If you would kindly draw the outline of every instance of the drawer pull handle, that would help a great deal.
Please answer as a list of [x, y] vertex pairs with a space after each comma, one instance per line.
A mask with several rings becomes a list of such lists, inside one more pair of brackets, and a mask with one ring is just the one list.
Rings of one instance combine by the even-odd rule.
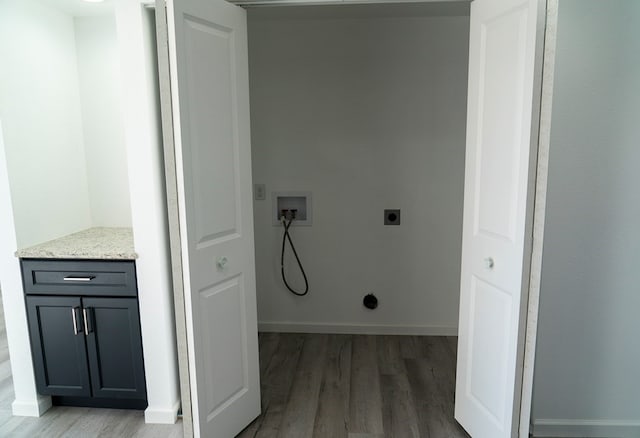
[[88, 336], [90, 331], [89, 330], [89, 316], [91, 315], [88, 315], [87, 308], [83, 308], [83, 315], [85, 332], [85, 336]]
[[64, 281], [68, 281], [85, 282], [89, 282], [96, 278], [95, 276], [77, 277], [71, 276], [67, 276], [63, 278]]
[[72, 307], [72, 315], [73, 325], [74, 335], [78, 335], [77, 319], [76, 314], [76, 307]]

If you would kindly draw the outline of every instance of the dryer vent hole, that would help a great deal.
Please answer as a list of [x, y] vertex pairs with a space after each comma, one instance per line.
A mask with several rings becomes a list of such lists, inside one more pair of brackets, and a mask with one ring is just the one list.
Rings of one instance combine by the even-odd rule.
[[378, 301], [377, 297], [373, 294], [367, 294], [363, 299], [363, 306], [371, 310], [376, 309], [378, 306]]

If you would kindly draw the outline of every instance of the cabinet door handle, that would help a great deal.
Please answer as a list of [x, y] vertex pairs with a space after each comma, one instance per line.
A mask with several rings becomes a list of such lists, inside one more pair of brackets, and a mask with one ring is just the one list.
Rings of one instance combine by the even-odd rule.
[[77, 276], [65, 276], [63, 279], [63, 281], [68, 281], [85, 282], [89, 282], [96, 278], [95, 276], [75, 277]]
[[79, 308], [75, 307], [72, 307], [72, 317], [73, 325], [74, 335], [78, 335], [79, 332], [78, 329], [77, 321], [76, 310]]
[[85, 332], [85, 336], [86, 336], [90, 333], [90, 329], [89, 325], [91, 325], [91, 331], [93, 331], [93, 325], [94, 324], [90, 323], [89, 318], [91, 317], [91, 313], [90, 308], [83, 308], [83, 315]]

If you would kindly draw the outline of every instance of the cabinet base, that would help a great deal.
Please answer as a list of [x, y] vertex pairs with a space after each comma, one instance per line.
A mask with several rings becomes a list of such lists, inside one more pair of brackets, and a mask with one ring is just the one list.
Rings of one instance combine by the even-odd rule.
[[104, 408], [125, 409], [142, 410], [146, 409], [148, 405], [147, 400], [127, 399], [119, 399], [99, 398], [83, 397], [61, 396], [52, 396], [52, 404], [55, 406], [66, 406], [87, 407]]

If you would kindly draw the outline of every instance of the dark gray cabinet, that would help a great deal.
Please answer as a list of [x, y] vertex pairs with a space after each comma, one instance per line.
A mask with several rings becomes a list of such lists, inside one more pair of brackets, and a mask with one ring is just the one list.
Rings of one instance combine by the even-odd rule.
[[91, 395], [86, 345], [80, 321], [81, 298], [75, 297], [43, 297], [26, 296], [28, 319], [37, 388], [40, 393], [46, 395], [79, 396], [87, 397]]
[[146, 390], [134, 262], [82, 261], [21, 260], [37, 389], [42, 394], [54, 396], [54, 403], [70, 405], [134, 408], [146, 408]]
[[86, 337], [91, 379], [92, 393], [94, 397], [145, 399], [144, 367], [142, 357], [142, 349], [137, 300], [133, 298], [83, 298], [83, 308], [87, 319], [88, 333]]

